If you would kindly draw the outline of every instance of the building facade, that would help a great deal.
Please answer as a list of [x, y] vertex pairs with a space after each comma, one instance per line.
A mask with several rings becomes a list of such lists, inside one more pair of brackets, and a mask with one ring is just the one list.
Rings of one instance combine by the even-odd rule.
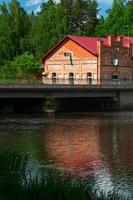
[[128, 80], [133, 80], [133, 37], [116, 36], [110, 35], [106, 38], [90, 37], [86, 37], [67, 35], [62, 39], [41, 58], [44, 65], [43, 72], [43, 82], [46, 83], [73, 83], [77, 84], [88, 83], [96, 84], [102, 81], [123, 80], [123, 81]]

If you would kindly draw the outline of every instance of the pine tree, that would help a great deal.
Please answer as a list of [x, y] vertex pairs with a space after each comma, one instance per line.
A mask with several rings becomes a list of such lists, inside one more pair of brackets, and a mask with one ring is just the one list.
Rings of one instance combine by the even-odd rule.
[[14, 55], [18, 55], [22, 53], [21, 45], [23, 44], [23, 40], [27, 35], [30, 29], [31, 25], [29, 18], [27, 14], [24, 10], [25, 9], [21, 8], [20, 3], [16, 0], [11, 0], [11, 2], [9, 6], [10, 17], [11, 23], [11, 27], [13, 32], [14, 38], [15, 50]]
[[98, 12], [98, 5], [96, 1], [94, 0], [75, 0], [71, 9], [70, 23], [71, 27], [71, 32], [72, 34], [87, 35], [95, 35], [95, 28], [98, 22], [97, 14]]

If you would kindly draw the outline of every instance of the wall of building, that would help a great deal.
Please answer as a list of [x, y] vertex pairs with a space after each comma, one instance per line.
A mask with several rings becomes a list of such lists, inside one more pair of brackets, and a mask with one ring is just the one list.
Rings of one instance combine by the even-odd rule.
[[[120, 80], [132, 80], [133, 65], [132, 52], [132, 47], [131, 45], [125, 46], [123, 44], [123, 38], [121, 37], [117, 37], [109, 36], [108, 39], [110, 46], [105, 46], [102, 41], [100, 47], [101, 47], [100, 62], [100, 78], [103, 79], [112, 79], [112, 74], [118, 74]], [[118, 65], [115, 66], [113, 63], [113, 60], [117, 58], [118, 60]]]
[[[101, 41], [97, 41], [97, 56], [86, 50], [78, 44], [70, 39], [67, 39], [55, 48], [47, 58], [45, 62], [45, 73], [48, 75], [47, 78], [52, 80], [53, 75], [57, 80], [60, 80], [59, 84], [67, 83], [68, 80], [72, 75], [75, 80], [74, 84], [86, 83], [87, 77], [92, 79], [94, 84], [99, 83], [99, 80], [112, 80], [117, 75], [119, 80], [133, 80], [133, 64], [132, 49], [132, 45], [128, 43], [125, 45], [123, 41], [123, 37], [119, 36], [116, 37], [111, 35], [107, 37], [106, 45]], [[113, 61], [117, 59], [118, 64], [117, 62], [116, 66]], [[44, 82], [46, 83], [45, 77]], [[78, 82], [75, 81], [78, 80]]]
[[[83, 48], [74, 42], [72, 40], [68, 39], [57, 48], [56, 49], [47, 59], [45, 63], [45, 73], [48, 73], [48, 78], [52, 78], [52, 73], [56, 73], [56, 78], [63, 79], [68, 79], [70, 73], [73, 73], [73, 78], [78, 79], [86, 79], [87, 75], [88, 72], [92, 73], [92, 79], [97, 79], [97, 57]], [[71, 53], [71, 60], [69, 55], [64, 55], [67, 53]]]

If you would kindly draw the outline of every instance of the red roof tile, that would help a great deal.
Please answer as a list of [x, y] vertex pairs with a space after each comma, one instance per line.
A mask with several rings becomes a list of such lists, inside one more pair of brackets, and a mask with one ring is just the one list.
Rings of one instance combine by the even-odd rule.
[[[54, 46], [42, 57], [41, 58], [42, 61], [46, 61], [45, 60], [50, 53], [52, 53], [53, 50], [64, 41], [67, 39], [71, 39], [72, 40], [85, 49], [90, 52], [97, 56], [97, 41], [103, 41], [104, 45], [109, 46], [108, 39], [106, 38], [95, 37], [79, 36], [67, 35], [64, 37]], [[133, 44], [133, 37], [123, 37], [123, 46], [127, 46], [130, 42], [131, 43]], [[133, 54], [133, 51], [132, 52]]]
[[105, 45], [109, 45], [108, 44], [107, 38], [93, 37], [76, 36], [69, 35], [68, 36], [68, 37], [77, 43], [84, 48], [92, 53], [97, 55], [97, 41], [103, 41]]

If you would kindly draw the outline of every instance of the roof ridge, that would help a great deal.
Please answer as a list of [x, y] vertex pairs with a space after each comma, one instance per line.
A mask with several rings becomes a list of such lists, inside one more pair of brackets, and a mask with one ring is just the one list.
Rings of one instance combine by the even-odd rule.
[[[72, 41], [76, 43], [87, 51], [92, 53], [93, 55], [97, 56], [97, 41], [103, 41], [105, 46], [108, 46], [109, 45], [108, 41], [108, 37], [104, 38], [104, 37], [86, 36], [80, 36], [68, 34], [69, 35], [66, 35], [53, 46], [45, 55], [40, 58], [42, 61], [46, 61], [45, 60], [49, 54], [51, 54], [55, 49], [56, 48], [63, 42], [67, 39], [71, 39]], [[132, 43], [133, 45], [133, 37], [124, 36], [120, 36], [123, 37], [123, 45], [125, 45], [128, 40], [129, 39], [130, 39], [130, 43]], [[118, 37], [119, 35], [117, 36], [112, 36], [114, 37]]]

